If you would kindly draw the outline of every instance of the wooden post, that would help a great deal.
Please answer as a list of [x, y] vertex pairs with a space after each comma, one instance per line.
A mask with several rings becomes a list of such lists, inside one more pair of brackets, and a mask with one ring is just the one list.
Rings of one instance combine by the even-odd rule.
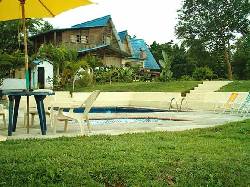
[[[28, 53], [27, 36], [26, 24], [25, 13], [25, 0], [19, 0], [21, 5], [22, 13], [23, 32], [24, 36], [24, 46], [25, 62], [25, 73], [26, 85], [26, 89], [28, 92], [30, 88], [29, 85], [30, 84], [29, 79], [28, 60]], [[27, 112], [26, 110], [27, 114], [27, 133], [29, 133], [29, 96], [27, 96], [27, 107], [26, 105]]]
[[56, 47], [57, 43], [57, 34], [55, 30], [54, 32], [54, 44]]

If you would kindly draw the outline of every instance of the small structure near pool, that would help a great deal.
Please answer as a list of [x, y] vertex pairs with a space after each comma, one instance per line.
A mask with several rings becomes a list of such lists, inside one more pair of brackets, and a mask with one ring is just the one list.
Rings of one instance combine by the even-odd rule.
[[30, 82], [32, 90], [33, 89], [42, 89], [47, 88], [49, 89], [53, 87], [53, 66], [51, 62], [47, 60], [42, 60], [38, 59], [33, 61], [34, 68], [32, 69], [30, 74], [31, 78], [31, 82]]

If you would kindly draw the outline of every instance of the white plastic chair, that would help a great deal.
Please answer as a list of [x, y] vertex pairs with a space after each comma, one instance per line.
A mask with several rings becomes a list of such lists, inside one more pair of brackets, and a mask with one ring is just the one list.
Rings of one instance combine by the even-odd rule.
[[0, 116], [4, 117], [3, 118], [3, 123], [5, 129], [7, 127], [6, 122], [6, 117], [4, 109], [4, 107], [1, 103], [0, 106]]
[[76, 105], [74, 106], [70, 105], [70, 102], [66, 108], [70, 108], [70, 111], [68, 112], [62, 112], [63, 107], [59, 109], [59, 113], [54, 115], [51, 115], [53, 119], [50, 120], [54, 122], [53, 127], [54, 125], [54, 132], [56, 132], [56, 125], [55, 121], [57, 120], [60, 121], [64, 121], [64, 132], [66, 132], [67, 131], [68, 121], [75, 121], [79, 125], [82, 135], [84, 130], [83, 123], [86, 122], [89, 132], [90, 130], [90, 124], [88, 114], [92, 107], [95, 100], [96, 100], [100, 93], [100, 90], [95, 90], [97, 91], [92, 92], [88, 97], [80, 106], [85, 108], [83, 114], [80, 115], [73, 112], [74, 108], [79, 107], [79, 104], [77, 107]]

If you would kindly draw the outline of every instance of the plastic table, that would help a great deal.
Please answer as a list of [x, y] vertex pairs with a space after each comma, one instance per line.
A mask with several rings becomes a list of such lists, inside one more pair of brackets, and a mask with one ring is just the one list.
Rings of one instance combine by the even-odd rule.
[[9, 99], [9, 117], [8, 132], [8, 136], [12, 136], [12, 132], [15, 132], [16, 130], [16, 126], [18, 114], [19, 104], [22, 96], [28, 96], [26, 97], [33, 96], [34, 96], [36, 102], [38, 114], [39, 115], [40, 125], [42, 135], [46, 135], [47, 128], [46, 123], [46, 117], [43, 100], [49, 95], [54, 95], [54, 93], [52, 92], [46, 92], [40, 91], [42, 92], [24, 91], [2, 91], [2, 95], [7, 95]]

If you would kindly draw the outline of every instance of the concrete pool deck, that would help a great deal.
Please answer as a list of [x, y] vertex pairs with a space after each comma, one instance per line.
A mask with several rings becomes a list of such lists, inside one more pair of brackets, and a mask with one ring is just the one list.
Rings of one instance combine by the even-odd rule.
[[7, 129], [2, 127], [2, 124], [0, 124], [0, 141], [11, 140], [16, 139], [39, 138], [75, 137], [75, 136], [84, 135], [90, 136], [91, 135], [118, 135], [128, 133], [150, 132], [163, 131], [180, 131], [199, 128], [206, 128], [224, 124], [230, 122], [240, 121], [246, 119], [237, 115], [223, 114], [219, 114], [211, 112], [199, 111], [193, 111], [189, 112], [171, 112], [141, 113], [130, 113], [108, 114], [92, 113], [89, 115], [90, 119], [97, 118], [119, 118], [146, 117], [166, 118], [175, 119], [181, 119], [185, 121], [166, 120], [166, 121], [142, 123], [143, 122], [129, 123], [117, 123], [102, 125], [92, 125], [91, 132], [88, 132], [85, 124], [85, 130], [84, 134], [81, 134], [79, 126], [74, 124], [74, 122], [69, 122], [67, 133], [63, 131], [64, 123], [58, 121], [56, 126], [57, 132], [55, 134], [49, 124], [49, 119], [47, 125], [48, 128], [47, 135], [41, 135], [38, 117], [36, 117], [34, 127], [30, 127], [30, 132], [31, 133], [27, 134], [27, 129], [23, 127], [23, 115], [19, 115], [17, 127], [16, 132], [14, 132], [12, 136], [7, 136]]

